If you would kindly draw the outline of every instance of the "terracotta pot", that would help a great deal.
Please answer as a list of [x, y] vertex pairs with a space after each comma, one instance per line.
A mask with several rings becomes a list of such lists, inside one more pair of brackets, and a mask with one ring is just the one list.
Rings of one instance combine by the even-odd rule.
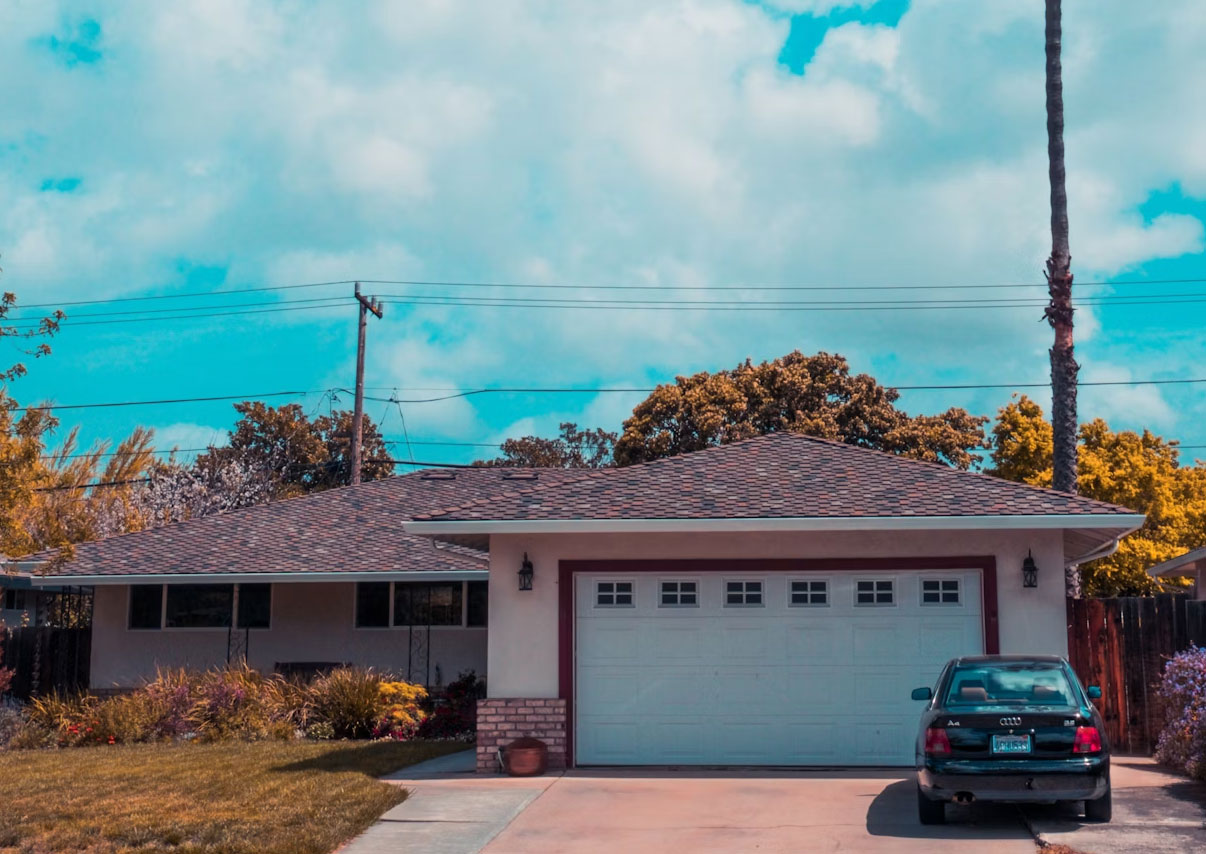
[[504, 770], [511, 776], [523, 777], [544, 775], [548, 766], [548, 752], [547, 745], [538, 739], [530, 738], [523, 738], [510, 743], [503, 751]]

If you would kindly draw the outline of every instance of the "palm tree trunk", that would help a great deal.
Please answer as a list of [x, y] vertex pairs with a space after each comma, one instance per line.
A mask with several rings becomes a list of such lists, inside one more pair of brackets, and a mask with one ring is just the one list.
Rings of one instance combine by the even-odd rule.
[[[1073, 277], [1070, 268], [1069, 230], [1065, 182], [1064, 121], [1061, 57], [1062, 23], [1061, 0], [1046, 0], [1046, 92], [1052, 247], [1046, 270], [1050, 299], [1044, 314], [1056, 333], [1050, 355], [1053, 400], [1052, 413], [1053, 441], [1053, 488], [1075, 494], [1077, 490], [1077, 376], [1079, 367], [1074, 358], [1072, 292]], [[1070, 567], [1068, 577], [1069, 593], [1078, 592], [1078, 572]]]

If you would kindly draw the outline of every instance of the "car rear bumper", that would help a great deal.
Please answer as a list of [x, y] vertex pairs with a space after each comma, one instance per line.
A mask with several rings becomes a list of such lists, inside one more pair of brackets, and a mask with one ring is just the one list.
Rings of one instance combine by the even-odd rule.
[[933, 800], [950, 801], [971, 796], [978, 801], [1045, 802], [1064, 800], [1092, 800], [1104, 796], [1109, 786], [1109, 760], [1103, 757], [1086, 757], [1066, 760], [1030, 760], [1025, 762], [993, 760], [927, 760], [918, 770], [918, 783], [924, 795]]

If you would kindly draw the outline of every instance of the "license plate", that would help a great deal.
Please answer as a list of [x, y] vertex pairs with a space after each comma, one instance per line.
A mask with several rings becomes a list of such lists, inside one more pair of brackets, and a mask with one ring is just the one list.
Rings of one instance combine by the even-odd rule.
[[1008, 754], [1031, 753], [1030, 735], [992, 735], [992, 754]]

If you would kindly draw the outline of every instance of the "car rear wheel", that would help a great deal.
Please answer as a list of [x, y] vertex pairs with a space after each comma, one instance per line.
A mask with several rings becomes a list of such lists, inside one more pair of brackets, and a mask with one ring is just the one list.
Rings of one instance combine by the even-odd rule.
[[1088, 821], [1105, 823], [1110, 821], [1112, 816], [1112, 789], [1107, 788], [1106, 793], [1098, 799], [1085, 801], [1085, 816]]
[[945, 803], [941, 801], [935, 801], [926, 797], [918, 786], [917, 793], [919, 822], [924, 825], [939, 825], [945, 823]]

